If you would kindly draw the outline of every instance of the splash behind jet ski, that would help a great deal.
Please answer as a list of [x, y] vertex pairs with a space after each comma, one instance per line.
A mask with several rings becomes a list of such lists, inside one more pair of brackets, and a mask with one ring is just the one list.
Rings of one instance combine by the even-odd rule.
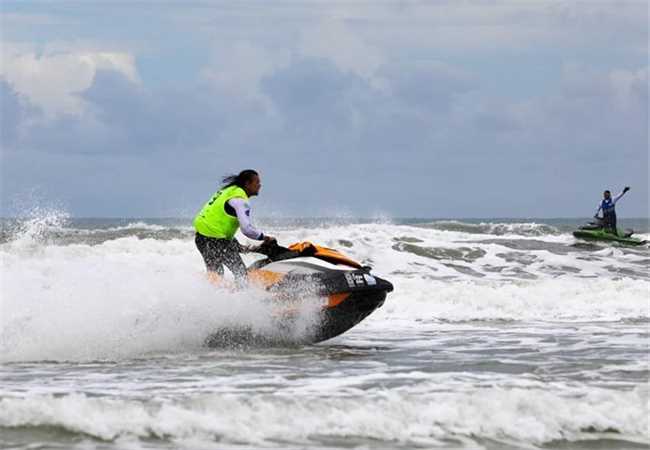
[[[302, 242], [285, 247], [265, 244], [252, 250], [267, 257], [248, 266], [248, 276], [251, 284], [267, 291], [274, 308], [274, 333], [262, 334], [246, 328], [234, 330], [221, 330], [209, 336], [206, 341], [207, 346], [219, 346], [244, 343], [265, 344], [287, 343], [298, 344], [314, 343], [330, 339], [343, 333], [359, 323], [384, 303], [387, 293], [393, 291], [393, 284], [370, 273], [372, 268], [360, 264], [335, 250], [315, 245], [309, 242]], [[296, 304], [306, 299], [319, 302], [318, 316], [313, 324], [297, 334], [294, 326], [299, 314]]]
[[617, 231], [615, 232], [604, 227], [602, 220], [597, 220], [580, 227], [579, 229], [573, 232], [574, 237], [585, 240], [607, 242], [617, 242], [623, 244], [636, 246], [646, 244], [647, 241], [632, 237], [634, 231], [630, 229], [627, 229], [623, 232]]

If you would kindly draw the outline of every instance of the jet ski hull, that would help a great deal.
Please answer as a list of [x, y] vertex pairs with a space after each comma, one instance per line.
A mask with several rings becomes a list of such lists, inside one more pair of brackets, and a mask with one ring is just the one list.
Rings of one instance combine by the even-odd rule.
[[646, 244], [647, 241], [631, 237], [627, 237], [616, 234], [600, 229], [592, 229], [586, 230], [581, 230], [573, 231], [573, 236], [580, 239], [605, 242], [617, 242], [622, 244], [636, 246]]
[[333, 338], [354, 327], [383, 304], [389, 292], [393, 291], [393, 284], [370, 273], [370, 267], [364, 267], [333, 250], [313, 246], [304, 251], [289, 251], [283, 247], [266, 259], [255, 262], [249, 268], [249, 281], [253, 285], [268, 292], [268, 303], [271, 307], [271, 317], [263, 330], [250, 326], [239, 326], [229, 329], [222, 329], [208, 337], [206, 344], [213, 347], [240, 345], [271, 345], [312, 344]]
[[387, 291], [376, 291], [371, 293], [357, 293], [351, 294], [337, 307], [324, 309], [321, 314], [321, 322], [313, 337], [313, 343], [324, 341], [335, 337], [347, 331], [359, 323], [378, 308], [382, 306], [387, 295]]
[[341, 304], [334, 307], [325, 307], [318, 314], [317, 320], [305, 328], [296, 325], [300, 322], [300, 314], [295, 309], [278, 305], [272, 320], [271, 326], [262, 331], [251, 326], [240, 326], [223, 328], [207, 337], [205, 343], [208, 347], [217, 348], [241, 346], [305, 345], [318, 343], [339, 336], [357, 325], [378, 308], [382, 306], [387, 296], [387, 291], [376, 291], [371, 293], [358, 293], [350, 294]]

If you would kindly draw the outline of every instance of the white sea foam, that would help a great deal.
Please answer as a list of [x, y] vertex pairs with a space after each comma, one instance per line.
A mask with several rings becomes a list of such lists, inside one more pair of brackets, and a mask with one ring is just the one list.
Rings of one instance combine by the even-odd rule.
[[515, 283], [485, 282], [465, 280], [452, 283], [439, 281], [424, 282], [417, 279], [397, 281], [396, 292], [378, 313], [387, 317], [429, 320], [461, 321], [470, 320], [615, 321], [626, 319], [650, 318], [649, 303], [649, 287], [647, 281], [626, 279], [618, 280], [592, 280], [574, 279], [564, 280], [524, 281]]
[[558, 440], [578, 440], [609, 433], [613, 438], [647, 443], [650, 439], [648, 416], [648, 388], [637, 388], [631, 391], [617, 391], [594, 388], [588, 390], [566, 386], [549, 386], [553, 389], [491, 387], [482, 389], [470, 388], [442, 391], [434, 386], [420, 385], [421, 392], [405, 390], [383, 390], [339, 396], [295, 395], [288, 393], [254, 395], [208, 394], [181, 399], [136, 400], [95, 397], [73, 394], [61, 396], [35, 395], [19, 398], [0, 398], [0, 426], [54, 426], [108, 440], [129, 436], [142, 438], [219, 440], [226, 443], [273, 446], [276, 441], [304, 444], [335, 439], [374, 440], [404, 444], [434, 445], [442, 440], [469, 442], [476, 439], [487, 439], [516, 444], [542, 444]]
[[10, 244], [11, 251], [2, 251], [2, 269], [4, 274], [0, 342], [2, 360], [112, 358], [126, 355], [130, 356], [156, 351], [198, 348], [208, 334], [224, 327], [247, 326], [261, 332], [269, 331], [269, 320], [273, 312], [267, 294], [253, 289], [236, 292], [217, 288], [207, 281], [200, 257], [188, 242], [143, 240], [131, 237], [106, 242], [97, 246], [78, 245], [33, 247]]
[[[202, 260], [190, 239], [155, 240], [126, 237], [95, 244], [54, 245], [39, 241], [38, 230], [45, 226], [58, 226], [58, 221], [37, 221], [15, 239], [0, 245], [2, 284], [2, 310], [0, 344], [3, 360], [108, 358], [164, 350], [195, 348], [200, 345], [206, 334], [225, 325], [252, 325], [263, 330], [267, 325], [268, 306], [262, 293], [251, 290], [235, 293], [217, 290], [205, 280]], [[340, 249], [353, 258], [375, 267], [374, 273], [390, 280], [396, 286], [383, 307], [369, 319], [381, 324], [396, 320], [462, 321], [467, 320], [604, 321], [650, 318], [650, 284], [648, 280], [647, 254], [630, 252], [623, 248], [605, 247], [596, 251], [580, 251], [568, 246], [573, 240], [568, 236], [522, 237], [493, 236], [484, 243], [474, 233], [375, 223], [314, 228], [298, 227], [274, 230], [281, 243], [305, 240]], [[244, 256], [249, 263], [255, 256]]]
[[[250, 327], [262, 333], [274, 333], [273, 312], [264, 293], [253, 289], [235, 292], [216, 288], [205, 279], [203, 262], [191, 239], [171, 233], [158, 240], [154, 235], [166, 229], [135, 222], [110, 230], [122, 236], [63, 244], [47, 239], [49, 232], [62, 233], [64, 217], [55, 214], [28, 223], [0, 246], [1, 303], [0, 356], [6, 381], [0, 390], [0, 431], [10, 430], [17, 447], [35, 445], [34, 437], [62, 430], [109, 441], [101, 444], [111, 448], [146, 447], [164, 441], [163, 445], [199, 448], [269, 447], [288, 448], [354, 446], [479, 448], [488, 444], [527, 448], [594, 440], [607, 443], [650, 445], [647, 367], [647, 324], [650, 319], [650, 288], [647, 250], [607, 246], [578, 248], [570, 234], [547, 233], [535, 224], [469, 231], [377, 223], [359, 225], [291, 226], [268, 230], [284, 244], [304, 239], [341, 250], [395, 284], [383, 307], [337, 341], [313, 347], [207, 350], [201, 347], [207, 334], [226, 327]], [[303, 333], [315, 318], [315, 308], [305, 307], [295, 331]], [[245, 254], [246, 263], [257, 257]]]
[[12, 236], [13, 245], [19, 247], [27, 247], [46, 244], [48, 235], [54, 232], [63, 230], [70, 218], [69, 214], [62, 210], [43, 207], [34, 207], [26, 212], [25, 216], [22, 220], [14, 222], [8, 231]]

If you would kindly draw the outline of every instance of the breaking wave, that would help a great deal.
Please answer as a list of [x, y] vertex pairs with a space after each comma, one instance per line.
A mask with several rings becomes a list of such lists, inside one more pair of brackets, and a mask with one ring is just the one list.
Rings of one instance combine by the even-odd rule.
[[[402, 445], [435, 446], [444, 443], [468, 444], [489, 440], [512, 445], [542, 445], [555, 442], [606, 439], [643, 443], [650, 439], [648, 428], [648, 391], [640, 388], [627, 392], [593, 389], [587, 392], [560, 386], [553, 392], [539, 389], [505, 388], [496, 387], [477, 390], [472, 389], [456, 392], [441, 392], [428, 384], [409, 390], [375, 391], [361, 396], [351, 392], [337, 392], [330, 396], [294, 395], [290, 392], [244, 396], [233, 394], [210, 394], [175, 400], [116, 399], [73, 394], [61, 396], [42, 395], [0, 399], [0, 427], [57, 428], [107, 441], [126, 438], [141, 438], [178, 441], [188, 440], [268, 446], [283, 442], [306, 446], [342, 442], [349, 446], [373, 442], [398, 443]], [[341, 421], [341, 411], [345, 411], [345, 419]]]

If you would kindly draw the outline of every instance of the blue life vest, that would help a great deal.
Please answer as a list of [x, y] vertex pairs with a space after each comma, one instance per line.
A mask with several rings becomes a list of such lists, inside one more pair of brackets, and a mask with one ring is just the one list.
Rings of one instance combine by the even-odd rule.
[[601, 208], [603, 212], [604, 215], [614, 214], [615, 212], [615, 205], [612, 200], [611, 198], [607, 199], [603, 199], [601, 203]]

